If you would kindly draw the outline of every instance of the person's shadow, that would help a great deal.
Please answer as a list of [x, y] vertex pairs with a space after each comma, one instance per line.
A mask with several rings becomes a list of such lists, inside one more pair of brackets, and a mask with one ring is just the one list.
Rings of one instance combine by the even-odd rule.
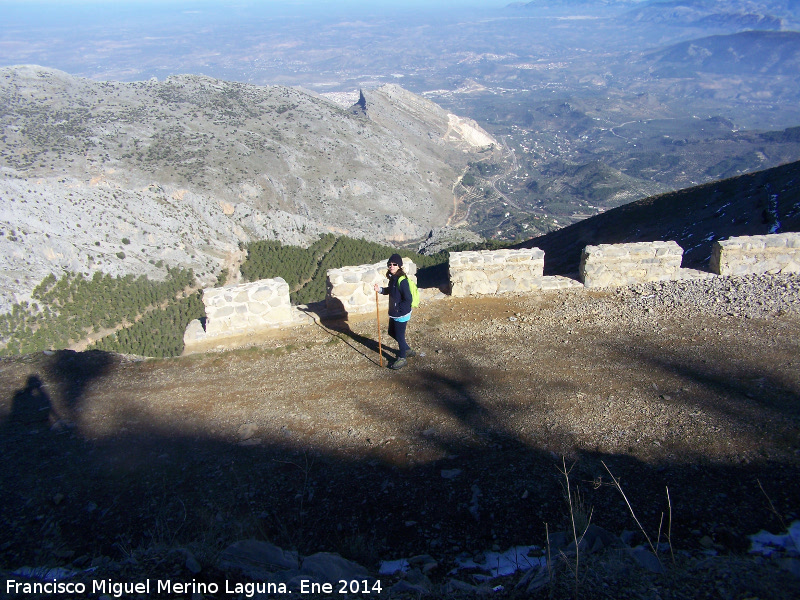
[[38, 429], [42, 427], [49, 428], [52, 406], [50, 398], [43, 386], [42, 382], [37, 375], [29, 375], [25, 387], [16, 391], [12, 399], [12, 405], [7, 424], [13, 428]]
[[[354, 332], [349, 326], [347, 313], [339, 299], [328, 299], [323, 311], [320, 306], [309, 306], [306, 312], [315, 314], [314, 322], [327, 333], [336, 337], [358, 352], [376, 365], [380, 365], [380, 356], [383, 355], [384, 361], [388, 360], [387, 355], [391, 353], [396, 359], [400, 353], [395, 349], [389, 349], [378, 341]], [[360, 348], [355, 344], [359, 344], [363, 348]]]

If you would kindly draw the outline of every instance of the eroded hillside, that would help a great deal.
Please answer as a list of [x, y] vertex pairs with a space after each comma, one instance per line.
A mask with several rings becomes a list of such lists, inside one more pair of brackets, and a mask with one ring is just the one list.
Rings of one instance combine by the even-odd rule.
[[452, 188], [474, 153], [490, 151], [493, 140], [474, 123], [452, 116], [439, 107], [394, 85], [365, 92], [366, 111], [351, 111], [314, 94], [287, 87], [261, 87], [186, 75], [135, 83], [95, 82], [45, 68], [25, 66], [0, 70], [0, 175], [0, 258], [0, 288], [5, 302], [28, 291], [50, 271], [162, 274], [155, 262], [192, 267], [206, 283], [223, 267], [235, 265], [239, 242], [270, 238], [300, 245], [327, 231], [382, 241], [400, 242], [418, 238], [446, 222], [454, 209]]
[[550, 274], [568, 274], [577, 272], [582, 252], [586, 245], [625, 243], [664, 240], [675, 240], [684, 250], [682, 266], [708, 271], [713, 242], [736, 236], [762, 235], [770, 233], [800, 231], [800, 190], [797, 183], [800, 178], [800, 162], [793, 162], [779, 167], [639, 200], [525, 242], [519, 247], [538, 247], [546, 252], [545, 273]]

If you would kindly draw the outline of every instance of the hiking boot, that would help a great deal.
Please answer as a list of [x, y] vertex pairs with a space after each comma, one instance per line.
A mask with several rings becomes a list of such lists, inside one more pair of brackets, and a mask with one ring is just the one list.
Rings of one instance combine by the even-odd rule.
[[406, 357], [409, 358], [417, 356], [416, 350], [410, 349], [407, 352], [407, 353]]
[[388, 367], [394, 370], [398, 370], [407, 365], [407, 361], [406, 358], [399, 358], [396, 360]]

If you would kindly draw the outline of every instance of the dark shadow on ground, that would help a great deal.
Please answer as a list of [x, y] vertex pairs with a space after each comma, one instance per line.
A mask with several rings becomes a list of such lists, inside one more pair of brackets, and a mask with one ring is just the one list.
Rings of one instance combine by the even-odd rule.
[[85, 388], [92, 380], [102, 377], [107, 374], [113, 365], [116, 355], [109, 353], [95, 350], [83, 352], [77, 352], [69, 350], [61, 350], [54, 353], [50, 358], [47, 368], [52, 371], [58, 383], [60, 395], [65, 409], [69, 411], [74, 410], [84, 392]]
[[[342, 341], [359, 354], [374, 364], [379, 365], [381, 361], [381, 353], [383, 357], [384, 366], [386, 362], [387, 349], [379, 340], [370, 338], [357, 333], [352, 330], [348, 322], [348, 316], [340, 302], [336, 300], [340, 308], [331, 309], [325, 308], [319, 304], [314, 307], [310, 307], [305, 311], [310, 315], [314, 315], [313, 320], [316, 326], [332, 337]], [[381, 332], [381, 336], [385, 338], [385, 332]], [[378, 333], [376, 329], [376, 338]]]
[[[381, 331], [379, 336], [376, 328], [376, 339], [364, 336], [353, 331], [350, 327], [346, 319], [333, 319], [329, 320], [323, 320], [319, 326], [326, 330], [329, 334], [334, 335], [367, 359], [376, 364], [381, 363], [381, 354], [383, 357], [383, 363], [386, 364], [387, 356], [391, 353], [397, 355], [397, 350], [391, 350], [386, 346], [387, 336], [386, 331]], [[387, 315], [384, 320], [389, 320]]]
[[376, 321], [375, 338], [364, 336], [352, 330], [349, 324], [349, 317], [340, 300], [334, 298], [327, 301], [323, 308], [322, 303], [305, 310], [309, 315], [316, 315], [313, 319], [315, 324], [328, 334], [346, 343], [349, 347], [374, 364], [386, 366], [389, 359], [395, 359], [400, 356], [395, 342], [388, 335], [387, 330], [389, 318], [385, 310], [380, 314], [376, 314]]
[[50, 399], [38, 375], [30, 375], [27, 380], [25, 386], [13, 394], [11, 411], [8, 418], [8, 425], [19, 427], [48, 427], [51, 408]]
[[[420, 400], [438, 404], [475, 434], [474, 439], [446, 435], [433, 425], [431, 433], [417, 432], [420, 444], [432, 436], [449, 450], [442, 460], [400, 467], [383, 461], [378, 452], [365, 447], [362, 458], [345, 459], [319, 449], [304, 449], [291, 438], [264, 439], [253, 446], [208, 436], [179, 434], [181, 425], [156, 427], [134, 415], [103, 439], [90, 439], [74, 428], [36, 430], [20, 444], [18, 415], [43, 412], [53, 389], [60, 388], [74, 411], [81, 411], [81, 390], [103, 370], [70, 356], [69, 364], [83, 367], [65, 370], [63, 361], [31, 363], [26, 387], [6, 393], [2, 400], [20, 406], [0, 425], [0, 448], [2, 455], [0, 519], [6, 528], [0, 548], [0, 569], [12, 570], [23, 565], [83, 567], [109, 559], [129, 577], [183, 577], [204, 582], [224, 576], [215, 563], [220, 550], [239, 539], [258, 538], [304, 554], [334, 550], [374, 570], [379, 561], [428, 553], [441, 561], [444, 576], [455, 555], [545, 542], [545, 532], [566, 529], [568, 516], [563, 487], [562, 458], [546, 447], [533, 447], [510, 435], [481, 403], [482, 380], [467, 372], [460, 377], [429, 370], [422, 373], [415, 389]], [[676, 549], [702, 551], [700, 540], [706, 535], [726, 551], [742, 551], [746, 545], [745, 535], [763, 529], [781, 530], [758, 486], [762, 483], [779, 513], [793, 515], [800, 497], [800, 465], [764, 460], [751, 465], [695, 464], [646, 464], [627, 455], [574, 451], [567, 460], [573, 485], [581, 489], [585, 504], [594, 508], [593, 522], [616, 533], [637, 529], [624, 500], [610, 482], [604, 462], [622, 485], [643, 526], [653, 537], [668, 506], [665, 490], [668, 485], [672, 504], [672, 542]], [[185, 550], [189, 549], [204, 568], [199, 574], [187, 571]], [[106, 374], [114, 360], [99, 360]], [[109, 576], [101, 570], [94, 577]]]
[[701, 359], [684, 351], [652, 345], [639, 340], [635, 348], [623, 345], [610, 343], [605, 344], [611, 356], [616, 356], [629, 364], [640, 364], [653, 373], [659, 373], [693, 385], [696, 391], [683, 393], [675, 401], [722, 413], [743, 423], [752, 424], [752, 404], [757, 405], [763, 411], [771, 413], [770, 420], [775, 420], [770, 433], [774, 433], [778, 421], [795, 424], [800, 421], [800, 389], [797, 382], [770, 374], [767, 364], [760, 367], [756, 363], [760, 347], [746, 348], [740, 342], [728, 352], [723, 352]]

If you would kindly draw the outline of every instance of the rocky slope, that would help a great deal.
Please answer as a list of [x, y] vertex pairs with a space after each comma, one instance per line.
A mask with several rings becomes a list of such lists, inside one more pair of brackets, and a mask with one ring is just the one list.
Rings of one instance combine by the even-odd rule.
[[155, 263], [191, 267], [208, 283], [222, 267], [237, 263], [239, 243], [257, 239], [275, 239], [299, 245], [329, 231], [388, 242], [420, 239], [432, 229], [445, 223], [454, 210], [452, 188], [474, 153], [490, 151], [494, 141], [473, 122], [448, 113], [433, 103], [391, 84], [365, 93], [363, 110], [352, 111], [312, 93], [285, 87], [261, 87], [186, 75], [134, 83], [96, 82], [32, 65], [0, 69], [0, 295], [4, 309], [12, 299], [20, 299], [49, 272], [102, 270], [113, 273], [164, 273]]
[[666, 240], [676, 241], [684, 250], [682, 267], [708, 270], [713, 241], [736, 236], [761, 235], [770, 233], [800, 231], [800, 190], [796, 184], [800, 175], [800, 161], [778, 167], [648, 198], [627, 204], [522, 243], [517, 247], [536, 247], [546, 251], [545, 275], [564, 275], [577, 273], [582, 250], [589, 244], [611, 244]]

